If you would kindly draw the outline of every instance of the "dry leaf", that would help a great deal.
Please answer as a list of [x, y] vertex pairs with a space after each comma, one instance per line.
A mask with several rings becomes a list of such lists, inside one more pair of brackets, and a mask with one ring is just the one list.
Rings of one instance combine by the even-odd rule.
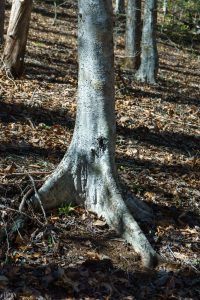
[[89, 251], [85, 254], [87, 255], [89, 259], [100, 260], [100, 255], [98, 253], [91, 251]]
[[103, 227], [107, 224], [106, 221], [98, 220], [97, 219], [94, 223], [95, 226]]
[[10, 174], [11, 174], [16, 171], [17, 167], [15, 163], [10, 164], [12, 165], [7, 166], [4, 170], [5, 173]]

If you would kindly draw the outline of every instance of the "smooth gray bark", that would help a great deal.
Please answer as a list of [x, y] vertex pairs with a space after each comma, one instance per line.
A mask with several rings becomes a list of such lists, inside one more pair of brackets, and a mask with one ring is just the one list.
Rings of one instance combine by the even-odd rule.
[[141, 64], [139, 70], [137, 71], [136, 78], [139, 81], [153, 84], [156, 82], [156, 78], [158, 69], [158, 58], [156, 38], [156, 31], [157, 9], [157, 0], [147, 0], [145, 1], [144, 12], [144, 16], [142, 33], [141, 58]]
[[125, 12], [125, 1], [123, 0], [116, 0], [115, 3], [115, 14], [124, 14]]
[[168, 0], [163, 0], [163, 14], [165, 19], [166, 13], [167, 15], [168, 4]]
[[[114, 76], [112, 20], [112, 0], [79, 0], [78, 52], [79, 62], [78, 93], [78, 100], [76, 122], [73, 137], [71, 143], [67, 152], [60, 164], [55, 171], [44, 184], [32, 200], [37, 206], [40, 199], [44, 208], [47, 209], [60, 205], [64, 202], [85, 205], [86, 208], [95, 212], [100, 216], [104, 217], [110, 226], [114, 228], [119, 234], [132, 244], [135, 250], [141, 255], [144, 265], [151, 267], [157, 261], [157, 255], [144, 235], [123, 200], [117, 184], [115, 164], [115, 121], [114, 80]], [[129, 200], [128, 206], [133, 209], [132, 200]]]
[[26, 47], [28, 33], [31, 14], [32, 4], [32, 0], [14, 0], [12, 6], [7, 34], [5, 47], [3, 57], [4, 64], [6, 71], [10, 73], [14, 77], [19, 77], [22, 75], [24, 67], [24, 59]]
[[3, 42], [4, 36], [4, 28], [5, 12], [5, 0], [0, 0], [0, 46]]
[[137, 70], [140, 64], [140, 55], [141, 47], [140, 49], [141, 33], [141, 0], [128, 0], [127, 4], [126, 19], [126, 32], [125, 53], [125, 62], [126, 66], [128, 69]]

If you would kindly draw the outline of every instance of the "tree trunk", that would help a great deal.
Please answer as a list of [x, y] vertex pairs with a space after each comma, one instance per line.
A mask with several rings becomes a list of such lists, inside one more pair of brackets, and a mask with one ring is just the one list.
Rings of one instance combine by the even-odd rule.
[[0, 46], [3, 42], [4, 36], [4, 27], [5, 11], [5, 0], [0, 0]]
[[7, 35], [5, 48], [3, 56], [4, 64], [6, 71], [10, 73], [14, 77], [19, 77], [22, 75], [24, 67], [24, 59], [26, 46], [29, 27], [31, 13], [32, 5], [32, 0], [14, 0], [12, 6], [9, 24]]
[[168, 0], [163, 0], [163, 15], [165, 19], [166, 13], [167, 15], [168, 5]]
[[115, 14], [125, 14], [125, 1], [123, 0], [116, 0], [115, 3]]
[[141, 35], [141, 0], [128, 0], [127, 6], [126, 19], [126, 33], [125, 54], [125, 64], [127, 68], [132, 70], [136, 70], [139, 68], [140, 62], [140, 51], [141, 51], [140, 47]]
[[141, 254], [144, 265], [151, 267], [157, 259], [157, 255], [140, 229], [127, 207], [122, 198], [116, 181], [115, 156], [115, 140], [114, 81], [112, 23], [112, 0], [79, 0], [78, 52], [79, 60], [78, 99], [76, 122], [73, 137], [70, 146], [61, 163], [32, 199], [33, 202], [37, 207], [41, 201], [45, 210], [60, 205], [64, 202], [73, 203], [80, 205], [85, 205], [86, 208], [95, 212], [100, 216], [104, 217], [110, 226], [111, 226], [129, 242], [133, 245], [136, 251]]
[[144, 17], [142, 35], [142, 41], [141, 60], [141, 64], [139, 69], [137, 72], [136, 77], [139, 81], [153, 84], [156, 82], [156, 78], [158, 69], [158, 57], [156, 39], [156, 31], [157, 9], [157, 1], [155, 0], [146, 0], [145, 2], [144, 13]]

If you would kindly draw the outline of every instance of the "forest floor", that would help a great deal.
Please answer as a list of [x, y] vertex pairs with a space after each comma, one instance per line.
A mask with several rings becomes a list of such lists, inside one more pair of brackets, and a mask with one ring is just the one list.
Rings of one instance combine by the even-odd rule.
[[37, 190], [60, 161], [69, 145], [72, 136], [75, 118], [77, 83], [77, 7], [73, 1], [68, 1], [72, 3], [58, 8], [57, 19], [53, 25], [54, 7], [50, 4], [35, 4], [32, 16], [26, 56], [26, 68], [23, 78], [14, 81], [1, 70], [0, 75], [0, 208], [1, 215], [0, 256], [0, 299], [127, 299], [200, 299], [200, 156], [200, 116], [199, 112], [200, 98], [200, 48], [196, 47], [195, 38], [192, 45], [187, 41], [177, 44], [176, 39], [164, 33], [158, 33], [158, 45], [160, 64], [157, 84], [152, 86], [135, 82], [131, 72], [123, 69], [124, 39], [124, 19], [118, 19], [115, 24], [115, 50], [117, 138], [116, 161], [120, 180], [125, 194], [133, 194], [149, 205], [155, 216], [153, 223], [141, 225], [155, 249], [162, 255], [177, 263], [159, 266], [152, 272], [142, 269], [140, 259], [129, 245], [122, 240], [97, 216], [80, 207], [64, 206], [47, 213], [48, 226], [42, 216], [28, 207], [23, 211], [30, 217], [27, 226], [22, 230], [12, 232], [14, 221], [19, 214], [17, 211], [24, 195], [33, 193], [35, 184]]

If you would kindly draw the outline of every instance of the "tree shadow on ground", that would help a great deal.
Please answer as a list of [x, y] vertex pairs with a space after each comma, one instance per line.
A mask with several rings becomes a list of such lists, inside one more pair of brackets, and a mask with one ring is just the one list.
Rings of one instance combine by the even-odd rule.
[[199, 150], [200, 141], [200, 137], [196, 136], [188, 135], [189, 134], [175, 132], [165, 131], [158, 132], [150, 130], [150, 129], [144, 126], [139, 126], [135, 128], [131, 128], [125, 127], [118, 125], [117, 128], [117, 132], [120, 134], [124, 135], [126, 138], [139, 141], [147, 145], [149, 144], [151, 145], [164, 147], [167, 149], [173, 149], [178, 152], [192, 156], [197, 154]]
[[[194, 136], [183, 133], [164, 131], [158, 132], [150, 130], [146, 126], [141, 126], [134, 128], [130, 128], [117, 125], [117, 133], [126, 137], [126, 138], [141, 142], [147, 145], [151, 145], [164, 147], [167, 149], [173, 149], [178, 152], [192, 156], [197, 154], [199, 150], [200, 140], [199, 136]], [[72, 116], [68, 113], [67, 109], [62, 110], [49, 110], [43, 107], [34, 107], [28, 106], [24, 104], [19, 104], [15, 103], [9, 104], [0, 101], [0, 116], [3, 123], [15, 122], [19, 121], [27, 123], [29, 118], [33, 124], [43, 123], [49, 126], [51, 126], [55, 124], [59, 124], [70, 129], [70, 130], [74, 128], [74, 116]]]
[[74, 117], [70, 115], [67, 109], [52, 110], [42, 107], [35, 107], [26, 105], [22, 103], [10, 103], [8, 104], [4, 102], [3, 102], [0, 97], [0, 114], [1, 122], [3, 123], [18, 122], [27, 123], [29, 118], [34, 125], [36, 125], [40, 123], [43, 123], [48, 126], [51, 126], [55, 124], [59, 124], [70, 129], [74, 129]]
[[[62, 75], [62, 71], [58, 68], [61, 67], [63, 67], [68, 70], [69, 68], [69, 66], [74, 66], [72, 67], [76, 68], [76, 73], [78, 73], [77, 69], [78, 65], [78, 63], [72, 59], [71, 55], [70, 54], [70, 49], [68, 55], [67, 57], [67, 55], [63, 57], [58, 59], [57, 56], [50, 55], [47, 48], [47, 52], [45, 49], [41, 49], [41, 51], [38, 51], [37, 54], [37, 62], [38, 60], [41, 66], [42, 64], [44, 68], [48, 70], [49, 67], [50, 67], [49, 73], [51, 72], [52, 64], [56, 70], [61, 71], [60, 77], [61, 76], [65, 77]], [[33, 62], [36, 58], [34, 53], [29, 51], [27, 57], [31, 60], [32, 58]], [[51, 63], [51, 66], [48, 65]], [[66, 53], [66, 48], [65, 51]], [[72, 75], [71, 72], [70, 74]], [[44, 55], [45, 54], [47, 55]], [[67, 74], [67, 71], [66, 72]]]
[[[137, 202], [141, 202], [146, 204], [152, 211], [152, 220], [148, 221], [142, 221], [139, 219], [136, 220], [141, 224], [143, 230], [149, 237], [151, 243], [154, 243], [156, 227], [163, 223], [166, 227], [172, 225], [176, 225], [177, 228], [184, 228], [187, 224], [190, 228], [194, 228], [196, 226], [200, 227], [200, 216], [198, 212], [194, 209], [193, 204], [187, 202], [187, 209], [180, 206], [180, 202], [178, 202], [178, 198], [175, 199], [175, 196], [166, 188], [157, 184], [152, 184], [147, 181], [142, 183], [134, 184], [133, 188], [127, 184], [124, 180], [122, 175], [120, 178], [120, 185], [124, 194], [124, 197], [132, 197], [136, 198]], [[163, 202], [149, 201], [148, 202], [144, 200], [144, 196], [146, 192], [148, 193], [150, 192], [155, 194], [157, 199], [164, 199], [165, 205]], [[135, 190], [136, 195], [140, 190], [140, 196], [135, 196], [129, 189]], [[120, 166], [125, 166], [127, 165], [122, 163], [124, 162], [120, 160]], [[181, 197], [181, 206], [184, 201], [183, 197]], [[149, 228], [151, 228], [151, 233], [149, 236]], [[134, 164], [131, 168], [134, 169]], [[146, 167], [144, 170], [148, 170]], [[119, 160], [116, 161], [119, 163]]]
[[[187, 32], [181, 32], [175, 31], [171, 28], [172, 29], [167, 30], [164, 32], [159, 32], [159, 37], [163, 40], [161, 40], [163, 44], [165, 44], [174, 48], [180, 48], [180, 49], [184, 47], [184, 50], [187, 50], [188, 53], [195, 54], [194, 53], [198, 55], [200, 53], [199, 50], [199, 46], [200, 38], [199, 34], [195, 34], [189, 31]], [[193, 49], [186, 49], [186, 47], [190, 47]]]
[[[58, 36], [60, 40], [61, 36], [67, 37], [71, 36], [69, 37], [77, 37], [77, 33], [76, 32], [68, 31], [61, 31], [61, 29], [56, 30], [56, 26], [53, 30], [52, 26], [51, 28], [44, 27], [46, 26], [40, 24], [39, 26], [35, 26], [34, 24], [31, 24], [30, 29], [44, 33], [52, 34], [54, 35], [58, 35]], [[50, 41], [46, 41], [44, 42], [48, 42]], [[41, 39], [41, 36], [40, 37]]]
[[[59, 59], [55, 57], [51, 56], [49, 56], [49, 52], [47, 52], [43, 49], [42, 48], [41, 53], [37, 53], [37, 57], [35, 57], [34, 53], [29, 52], [27, 57], [26, 68], [26, 74], [27, 78], [41, 79], [46, 82], [53, 83], [65, 83], [65, 84], [73, 78], [75, 82], [76, 82], [78, 74], [77, 67], [77, 65], [71, 57], [69, 56], [64, 59]], [[66, 77], [69, 76], [68, 78]]]
[[[69, 31], [63, 32], [59, 30], [56, 30], [51, 27], [50, 29], [44, 26], [41, 27], [41, 25], [38, 27], [37, 27], [32, 24], [30, 28], [37, 33], [38, 30], [41, 33], [47, 33], [52, 35], [50, 36], [56, 35], [56, 36], [58, 35], [57, 39], [61, 39], [62, 36], [65, 37], [67, 42], [67, 38], [77, 38], [77, 33], [72, 31]], [[44, 40], [40, 42], [45, 42], [45, 44], [52, 44], [53, 46], [53, 42], [49, 41], [51, 40], [42, 39]], [[37, 42], [37, 39], [34, 37], [30, 38], [32, 39], [29, 38], [29, 40], [33, 40], [33, 41]], [[42, 38], [40, 35], [40, 39]], [[55, 42], [54, 43], [55, 45]], [[56, 43], [57, 45], [57, 42]], [[67, 48], [67, 45], [66, 46]]]
[[132, 158], [128, 156], [127, 157], [123, 155], [123, 157], [118, 158], [117, 162], [120, 164], [134, 168], [134, 166], [139, 166], [147, 170], [158, 170], [158, 168], [160, 172], [164, 172], [167, 174], [174, 174], [174, 176], [180, 176], [189, 173], [193, 172], [198, 174], [200, 170], [200, 166], [198, 164], [178, 163], [169, 164], [165, 163], [157, 163], [151, 160], [140, 159], [136, 156], [137, 157]]
[[0, 149], [1, 157], [11, 155], [11, 154], [21, 156], [29, 156], [33, 157], [34, 156], [38, 156], [42, 158], [46, 158], [56, 156], [56, 157], [61, 159], [64, 155], [65, 152], [58, 146], [53, 149], [48, 147], [49, 148], [43, 148], [34, 146], [22, 140], [23, 141], [18, 142], [14, 141], [9, 143], [4, 142], [6, 143], [1, 142], [0, 147]]
[[160, 300], [161, 298], [170, 299], [198, 299], [200, 295], [199, 290], [200, 279], [198, 275], [187, 269], [179, 271], [168, 271], [163, 269], [156, 271], [148, 272], [142, 271], [136, 271], [128, 272], [112, 265], [112, 261], [108, 259], [100, 260], [87, 260], [81, 264], [73, 267], [61, 267], [56, 264], [52, 264], [40, 266], [6, 266], [0, 270], [1, 274], [9, 279], [8, 287], [1, 292], [0, 297], [5, 300], [18, 298], [24, 295], [39, 297], [42, 299], [62, 299], [70, 297], [74, 299], [120, 299], [133, 299], [142, 300], [151, 299]]
[[[55, 12], [53, 11], [47, 10], [46, 7], [39, 6], [35, 6], [33, 9], [34, 12], [41, 15], [45, 17], [49, 17], [53, 19], [54, 19], [55, 15]], [[69, 19], [74, 21], [74, 19], [77, 19], [77, 15], [72, 15], [67, 12], [66, 9], [68, 8], [72, 5], [69, 5], [69, 7], [65, 7], [62, 12], [57, 10], [57, 19], [62, 20], [69, 20]]]
[[187, 76], [191, 76], [198, 77], [200, 80], [200, 73], [198, 69], [197, 72], [189, 70], [188, 68], [186, 71], [184, 67], [182, 67], [178, 66], [178, 68], [169, 64], [160, 63], [159, 66], [162, 69], [173, 72], [182, 74]]
[[[55, 43], [55, 41], [48, 40], [40, 37], [40, 39], [39, 39], [35, 37], [31, 37], [30, 36], [29, 41], [33, 42], [34, 45], [35, 43], [38, 48], [37, 50], [37, 54], [39, 54], [41, 53], [38, 53], [38, 50], [40, 50], [40, 47], [45, 53], [45, 50], [48, 54], [48, 55], [52, 57], [54, 55], [53, 50], [51, 53], [49, 50], [46, 46], [52, 47], [53, 45], [53, 48], [57, 47], [56, 50], [60, 52], [62, 51], [65, 54], [67, 54], [68, 51], [73, 51], [74, 49], [73, 47], [66, 42], [62, 42], [58, 39]], [[35, 53], [32, 53], [33, 56], [36, 56]], [[42, 46], [45, 46], [45, 48], [42, 48]], [[29, 54], [30, 52], [30, 51], [26, 53]], [[75, 63], [75, 61], [72, 62]], [[52, 51], [52, 48], [51, 49]], [[44, 57], [43, 58], [44, 60]]]
[[52, 67], [48, 66], [48, 63], [43, 63], [43, 64], [40, 62], [35, 63], [31, 62], [33, 63], [27, 63], [26, 66], [26, 72], [27, 78], [41, 79], [46, 82], [51, 83], [63, 84], [64, 82], [67, 83], [64, 79], [67, 74], [65, 71], [61, 71], [60, 69], [55, 66], [56, 67]]
[[[118, 90], [123, 95], [134, 97], [148, 97], [152, 99], [161, 99], [162, 102], [166, 101], [167, 102], [175, 103], [183, 105], [193, 105], [200, 106], [200, 99], [188, 96], [192, 92], [190, 91], [194, 92], [194, 87], [191, 86], [187, 87], [186, 93], [180, 92], [180, 89], [185, 90], [185, 84], [180, 82], [167, 80], [159, 76], [157, 85], [151, 86], [151, 91], [145, 91], [142, 85], [140, 89], [134, 87], [134, 82], [133, 73], [127, 70], [123, 71], [117, 68], [116, 71], [116, 75], [120, 76], [118, 81], [118, 85], [116, 94], [117, 96]], [[195, 76], [200, 78], [200, 74], [195, 73], [194, 77]], [[182, 74], [186, 75], [185, 73]]]

